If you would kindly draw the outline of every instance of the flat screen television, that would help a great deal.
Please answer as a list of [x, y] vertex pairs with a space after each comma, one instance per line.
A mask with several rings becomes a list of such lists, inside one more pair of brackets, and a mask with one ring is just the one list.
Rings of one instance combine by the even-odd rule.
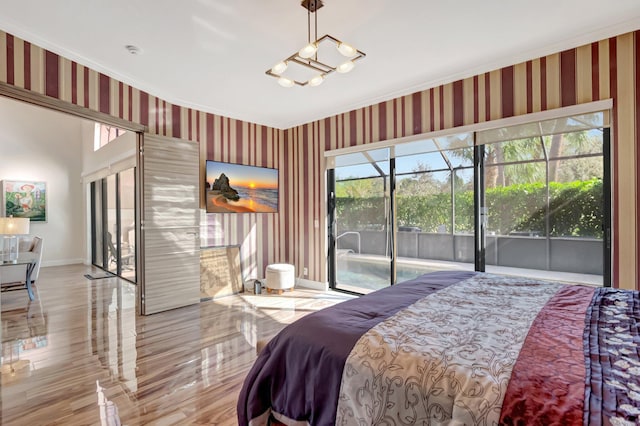
[[204, 186], [205, 190], [206, 208], [207, 213], [274, 213], [278, 211], [278, 169], [261, 167], [206, 160], [206, 176]]

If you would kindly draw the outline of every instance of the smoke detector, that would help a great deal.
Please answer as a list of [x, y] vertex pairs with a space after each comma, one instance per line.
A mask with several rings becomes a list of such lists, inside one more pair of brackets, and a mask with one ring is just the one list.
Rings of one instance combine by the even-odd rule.
[[125, 47], [128, 52], [133, 55], [137, 55], [142, 54], [142, 49], [134, 45], [126, 45]]

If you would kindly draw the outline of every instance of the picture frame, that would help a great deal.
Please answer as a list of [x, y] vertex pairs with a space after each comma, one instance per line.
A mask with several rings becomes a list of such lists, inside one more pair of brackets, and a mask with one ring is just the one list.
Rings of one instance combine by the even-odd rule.
[[1, 180], [0, 208], [0, 215], [6, 217], [11, 216], [21, 218], [29, 218], [31, 222], [47, 222], [48, 218], [48, 208], [47, 210], [48, 200], [47, 187], [46, 182], [40, 181], [16, 180]]
[[207, 213], [277, 213], [279, 206], [279, 171], [275, 168], [248, 165], [206, 160], [205, 165], [205, 176], [204, 187], [205, 205]]
[[217, 246], [201, 247], [200, 256], [200, 283], [201, 301], [205, 301], [243, 292], [244, 288], [242, 273], [241, 245], [230, 245], [228, 246]]

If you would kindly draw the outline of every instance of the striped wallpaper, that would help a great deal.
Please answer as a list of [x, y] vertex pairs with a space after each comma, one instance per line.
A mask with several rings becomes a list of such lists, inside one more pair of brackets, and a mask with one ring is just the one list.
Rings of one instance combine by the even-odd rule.
[[[293, 174], [295, 192], [293, 196], [294, 219], [289, 226], [299, 246], [295, 253], [296, 265], [309, 265], [312, 276], [322, 281], [326, 280], [325, 208], [323, 187], [324, 151], [424, 133], [611, 98], [614, 102], [613, 117], [613, 188], [614, 256], [612, 265], [614, 285], [623, 288], [639, 288], [640, 232], [638, 217], [640, 210], [640, 149], [640, 52], [640, 30], [523, 63], [507, 67], [296, 127], [286, 131], [285, 140], [293, 149], [293, 159], [297, 173]], [[320, 227], [314, 227], [314, 219], [320, 219]]]
[[[200, 143], [200, 156], [203, 163], [205, 159], [279, 168], [279, 177], [282, 194], [286, 194], [293, 170], [282, 143], [284, 131], [223, 117], [171, 104], [159, 98], [118, 81], [4, 32], [0, 31], [0, 81], [44, 95], [147, 126], [149, 133], [191, 140]], [[241, 245], [244, 278], [264, 277], [264, 269], [268, 263], [288, 261], [293, 258], [294, 246], [287, 237], [285, 223], [289, 199], [281, 196], [279, 214], [207, 214], [203, 223], [202, 246], [225, 245]]]
[[174, 105], [11, 35], [0, 31], [0, 81], [84, 107], [147, 126], [150, 133], [189, 139], [200, 143], [201, 158], [279, 168], [281, 197], [279, 214], [206, 215], [203, 245], [241, 245], [245, 278], [264, 276], [264, 267], [271, 262], [295, 263], [299, 277], [304, 266], [309, 268], [309, 280], [326, 281], [326, 210], [324, 188], [324, 151], [332, 149], [374, 142], [610, 98], [614, 99], [613, 126], [614, 285], [624, 288], [637, 288], [640, 281], [640, 227], [637, 222], [640, 209], [640, 151], [636, 148], [640, 141], [640, 30], [440, 86], [285, 130], [274, 129]]

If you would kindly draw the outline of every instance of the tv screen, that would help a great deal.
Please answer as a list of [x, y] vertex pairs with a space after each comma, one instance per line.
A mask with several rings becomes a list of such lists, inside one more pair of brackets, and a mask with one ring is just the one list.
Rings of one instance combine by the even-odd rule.
[[205, 184], [206, 212], [211, 213], [273, 213], [278, 211], [278, 169], [219, 162], [207, 160]]

